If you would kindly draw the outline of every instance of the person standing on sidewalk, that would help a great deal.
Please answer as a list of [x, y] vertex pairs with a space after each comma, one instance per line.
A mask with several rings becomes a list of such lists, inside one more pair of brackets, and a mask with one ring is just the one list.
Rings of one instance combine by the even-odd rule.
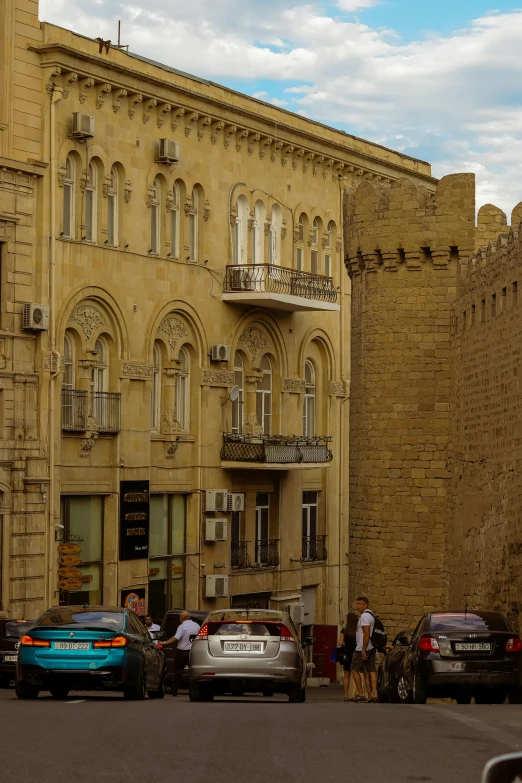
[[[361, 596], [356, 599], [356, 608], [360, 615], [357, 626], [356, 635], [356, 647], [353, 654], [351, 670], [356, 688], [355, 702], [377, 702], [377, 684], [376, 651], [371, 639], [375, 622], [375, 618], [372, 612], [368, 610], [369, 606], [369, 601], [367, 597]], [[363, 674], [368, 694], [368, 700], [363, 693]]]
[[177, 644], [174, 659], [174, 674], [171, 695], [178, 696], [178, 690], [181, 684], [182, 675], [183, 671], [189, 662], [191, 648], [193, 639], [197, 636], [200, 630], [200, 626], [190, 618], [190, 613], [184, 609], [180, 615], [180, 624], [174, 636], [164, 642], [165, 646], [171, 644]]
[[356, 614], [350, 612], [347, 616], [346, 621], [346, 625], [340, 633], [338, 646], [344, 648], [344, 658], [343, 662], [344, 676], [344, 702], [349, 701], [349, 690], [350, 684], [352, 659], [356, 646], [356, 634], [358, 619]]

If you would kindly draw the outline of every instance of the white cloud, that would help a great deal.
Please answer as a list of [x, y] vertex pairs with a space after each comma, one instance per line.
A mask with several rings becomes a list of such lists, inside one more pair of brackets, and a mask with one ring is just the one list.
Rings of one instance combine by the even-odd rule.
[[[453, 171], [475, 170], [478, 174], [479, 201], [492, 200], [507, 210], [522, 198], [522, 113], [519, 81], [522, 11], [500, 12], [470, 21], [469, 27], [447, 36], [436, 36], [404, 45], [393, 30], [373, 29], [356, 19], [329, 16], [320, 0], [298, 5], [296, 0], [265, 0], [262, 13], [253, 12], [251, 4], [238, 0], [199, 0], [194, 4], [175, 0], [132, 0], [129, 6], [121, 0], [107, 0], [87, 7], [83, 0], [40, 0], [40, 17], [93, 37], [116, 38], [117, 20], [122, 19], [122, 42], [130, 44], [131, 50], [189, 72], [218, 81], [255, 80], [260, 87], [254, 96], [287, 107], [299, 114], [338, 126], [396, 149], [431, 160], [436, 177]], [[337, 7], [344, 11], [359, 11], [376, 3], [372, 0], [337, 0]]]

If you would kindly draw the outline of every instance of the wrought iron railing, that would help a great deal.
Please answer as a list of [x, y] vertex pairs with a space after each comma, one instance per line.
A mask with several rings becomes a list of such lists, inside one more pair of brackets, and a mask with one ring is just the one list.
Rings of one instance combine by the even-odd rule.
[[224, 433], [221, 454], [222, 460], [240, 462], [296, 464], [305, 463], [327, 463], [331, 461], [333, 456], [328, 444], [333, 439], [329, 437], [264, 435], [255, 436], [251, 435]]
[[87, 391], [71, 389], [62, 389], [61, 415], [62, 429], [68, 431], [73, 431], [80, 432], [85, 431], [87, 423]]
[[239, 265], [227, 266], [224, 284], [224, 293], [236, 293], [245, 292], [258, 293], [269, 292], [290, 295], [307, 299], [335, 303], [337, 299], [337, 292], [332, 278], [320, 275], [274, 265], [264, 264], [256, 264], [252, 265]]
[[247, 550], [248, 548], [248, 542], [244, 541], [231, 542], [231, 567], [235, 569], [250, 568], [251, 566], [251, 560]]
[[276, 567], [280, 564], [279, 549], [279, 543], [277, 539], [257, 539], [255, 545], [255, 562], [257, 566]]
[[322, 535], [323, 536], [303, 537], [302, 542], [302, 561], [322, 561], [327, 559], [326, 536]]
[[121, 414], [121, 394], [116, 392], [94, 392], [92, 402], [92, 412], [97, 424], [98, 431], [104, 433], [119, 432], [121, 428], [120, 424]]

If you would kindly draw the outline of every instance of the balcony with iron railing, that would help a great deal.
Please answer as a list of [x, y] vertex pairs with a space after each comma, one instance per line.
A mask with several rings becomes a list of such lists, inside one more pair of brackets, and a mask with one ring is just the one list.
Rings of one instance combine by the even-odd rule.
[[231, 567], [234, 569], [243, 569], [250, 568], [252, 564], [248, 551], [248, 541], [237, 541], [231, 543]]
[[276, 567], [280, 565], [279, 546], [279, 541], [276, 539], [258, 539], [255, 544], [255, 565], [258, 567]]
[[288, 311], [340, 311], [340, 306], [337, 302], [337, 291], [334, 285], [333, 278], [270, 264], [255, 264], [253, 265], [237, 265], [227, 266], [223, 288], [222, 300], [226, 302], [259, 306]]
[[254, 435], [224, 433], [221, 453], [222, 467], [226, 469], [266, 469], [273, 470], [310, 469], [318, 466], [323, 467], [331, 462], [333, 456], [329, 446], [332, 437], [308, 436]]
[[319, 536], [303, 537], [302, 542], [302, 561], [306, 562], [323, 561], [327, 559], [326, 538], [325, 534]]
[[62, 389], [61, 416], [62, 431], [73, 432], [81, 432], [92, 431], [104, 434], [117, 433], [121, 430], [121, 394], [114, 392], [94, 392], [90, 396], [86, 390]]

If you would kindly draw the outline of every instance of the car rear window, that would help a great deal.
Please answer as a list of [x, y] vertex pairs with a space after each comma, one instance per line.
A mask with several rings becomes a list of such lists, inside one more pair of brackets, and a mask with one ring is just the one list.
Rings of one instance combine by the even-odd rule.
[[111, 631], [119, 631], [123, 630], [124, 613], [95, 610], [84, 610], [77, 607], [57, 610], [51, 610], [43, 614], [38, 620], [35, 625], [37, 627], [60, 627], [81, 626], [85, 627], [94, 626]]
[[7, 622], [5, 625], [5, 636], [8, 637], [20, 638], [33, 626], [33, 622], [28, 621], [26, 622]]
[[226, 622], [255, 621], [277, 622], [281, 623], [283, 619], [283, 613], [273, 610], [256, 610], [252, 611], [248, 610], [239, 610], [215, 610], [209, 614], [207, 622], [212, 622], [219, 621]]
[[454, 613], [432, 614], [431, 618], [430, 629], [434, 631], [506, 631], [510, 630], [505, 618], [501, 614], [489, 612], [482, 613], [465, 612], [461, 613]]
[[280, 624], [270, 623], [248, 622], [226, 623], [212, 622], [208, 624], [208, 635], [225, 636], [280, 636]]

